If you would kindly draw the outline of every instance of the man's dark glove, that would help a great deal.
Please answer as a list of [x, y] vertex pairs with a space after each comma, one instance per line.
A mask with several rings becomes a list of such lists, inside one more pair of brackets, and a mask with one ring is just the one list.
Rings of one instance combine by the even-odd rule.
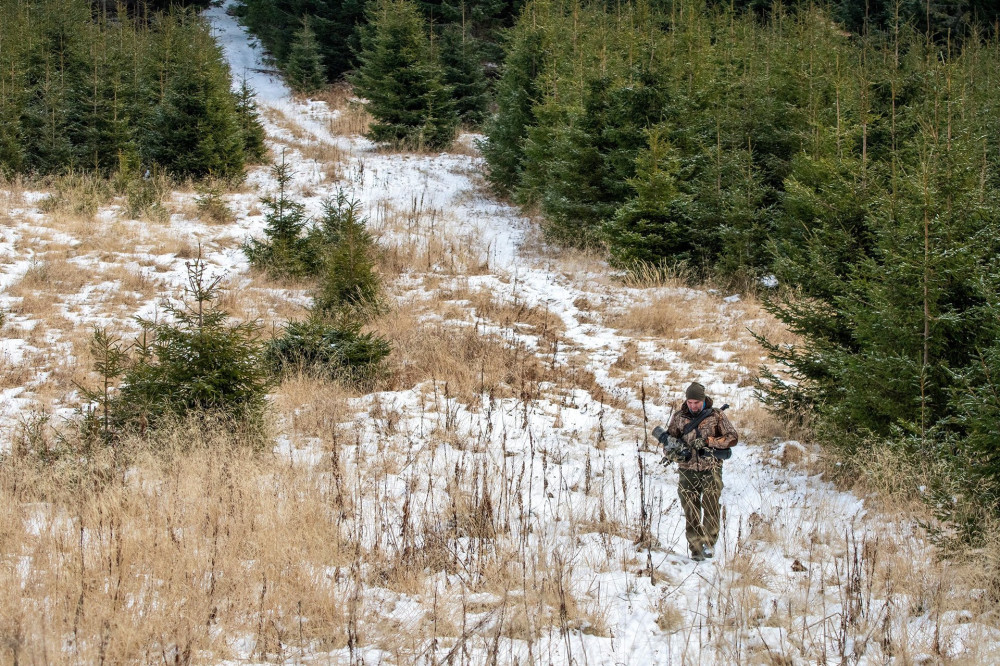
[[692, 441], [691, 447], [692, 449], [698, 457], [711, 457], [711, 452], [704, 438], [699, 437]]
[[664, 430], [658, 426], [652, 432], [653, 436], [661, 443], [663, 450], [664, 456], [662, 460], [663, 464], [668, 465], [672, 462], [690, 459], [690, 452], [680, 440], [670, 435]]

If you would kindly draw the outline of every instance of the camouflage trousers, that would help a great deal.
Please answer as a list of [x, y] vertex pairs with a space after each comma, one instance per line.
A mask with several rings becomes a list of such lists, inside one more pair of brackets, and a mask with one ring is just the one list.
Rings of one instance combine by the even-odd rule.
[[678, 494], [686, 517], [686, 536], [691, 552], [700, 552], [703, 544], [714, 547], [720, 531], [721, 508], [719, 501], [723, 487], [721, 466], [707, 471], [679, 470]]

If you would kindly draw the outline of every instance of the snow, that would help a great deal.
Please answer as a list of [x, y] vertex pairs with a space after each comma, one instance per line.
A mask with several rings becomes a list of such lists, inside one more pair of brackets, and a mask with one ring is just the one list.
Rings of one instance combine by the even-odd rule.
[[[751, 388], [684, 360], [681, 354], [593, 319], [578, 304], [582, 299], [624, 311], [669, 291], [622, 287], [604, 278], [610, 269], [596, 260], [572, 274], [537, 247], [533, 223], [518, 210], [488, 197], [480, 185], [481, 157], [464, 154], [404, 154], [384, 152], [363, 138], [333, 135], [330, 120], [338, 113], [317, 100], [297, 101], [228, 11], [229, 2], [205, 11], [238, 83], [245, 76], [263, 110], [283, 113], [314, 143], [337, 147], [343, 154], [337, 178], [324, 178], [322, 165], [289, 145], [290, 132], [272, 119], [264, 120], [273, 150], [286, 150], [309, 213], [319, 214], [323, 201], [341, 192], [359, 201], [381, 243], [390, 247], [416, 238], [449, 246], [443, 257], [473, 256], [483, 272], [459, 277], [443, 262], [411, 268], [393, 288], [401, 303], [430, 296], [424, 278], [430, 274], [470, 292], [488, 290], [495, 301], [539, 308], [558, 318], [564, 328], [558, 350], [531, 329], [499, 326], [473, 310], [467, 322], [441, 321], [442, 326], [477, 326], [563, 367], [582, 357], [601, 391], [541, 386], [535, 399], [486, 396], [465, 405], [434, 382], [357, 398], [344, 424], [357, 443], [343, 451], [348, 466], [368, 457], [398, 455], [398, 470], [384, 474], [375, 498], [357, 497], [366, 548], [385, 537], [374, 522], [379, 494], [393, 512], [411, 492], [432, 503], [445, 500], [449, 470], [473, 456], [499, 492], [511, 469], [522, 468], [526, 484], [523, 515], [509, 514], [510, 525], [530, 538], [529, 552], [556, 558], [572, 569], [571, 590], [607, 626], [550, 627], [533, 645], [514, 638], [498, 640], [499, 662], [570, 664], [813, 663], [825, 655], [868, 665], [893, 659], [858, 634], [835, 635], [850, 610], [842, 579], [862, 548], [889, 536], [911, 547], [916, 560], [933, 557], [917, 527], [874, 516], [864, 501], [787, 461], [809, 458], [810, 448], [794, 440], [738, 446], [725, 467], [722, 502], [727, 511], [715, 559], [698, 563], [687, 557], [683, 515], [677, 503], [677, 473], [660, 465], [658, 452], [645, 449], [644, 430], [669, 419], [670, 404], [643, 403], [634, 383], [612, 368], [630, 344], [659, 364], [645, 370], [650, 384], [662, 384], [662, 394], [678, 396], [694, 372], [719, 403], [732, 403], [734, 421], [754, 400]], [[243, 285], [248, 267], [238, 242], [263, 230], [263, 214], [250, 214], [256, 199], [275, 185], [266, 167], [250, 172], [247, 192], [227, 197], [238, 218], [229, 228], [210, 227], [176, 213], [166, 224], [173, 234], [201, 244], [211, 272]], [[416, 632], [428, 607], [427, 596], [464, 594], [463, 603], [490, 609], [503, 600], [496, 594], [470, 591], [461, 573], [429, 575], [422, 597], [373, 586], [362, 591], [365, 604], [404, 632]], [[997, 631], [966, 610], [933, 618], [926, 612], [892, 614], [890, 630], [910, 636], [915, 646], [912, 663], [933, 663], [934, 621], [944, 626], [944, 649], [955, 657]], [[141, 301], [133, 314], [148, 318], [163, 316], [163, 297], [177, 298], [186, 281], [184, 258], [145, 246], [128, 260], [166, 285], [166, 294]], [[26, 221], [19, 229], [0, 227], [0, 287], [7, 291], [33, 264], [14, 248], [35, 231], [27, 222], [41, 218], [35, 207], [45, 194], [22, 193], [23, 208], [10, 211]], [[95, 292], [120, 289], [118, 282], [97, 283], [64, 300], [63, 315], [71, 322], [105, 326], [116, 320], [91, 304]], [[634, 525], [641, 509], [640, 494], [652, 510], [652, 549], [639, 548], [632, 537], [593, 527], [600, 512], [611, 511], [623, 525]], [[328, 459], [319, 443], [279, 433], [273, 454], [291, 465], [320, 466]], [[40, 374], [26, 386], [2, 389], [0, 418], [8, 425], [31, 404], [30, 391]], [[39, 350], [22, 338], [0, 340], [0, 364], [19, 365]], [[233, 634], [227, 641], [239, 664], [256, 658], [254, 637]], [[862, 603], [874, 615], [907, 601], [879, 590]], [[723, 307], [741, 304], [741, 296], [675, 289], [687, 301], [713, 297]], [[489, 611], [469, 615], [480, 636], [492, 636], [497, 614]], [[733, 353], [707, 341], [685, 341], [725, 364]], [[347, 663], [348, 652], [317, 647], [313, 662]], [[488, 660], [483, 640], [466, 645], [473, 664]], [[439, 662], [466, 638], [454, 636], [433, 651]], [[369, 664], [393, 657], [363, 645], [359, 654]], [[34, 534], [44, 529], [44, 511], [28, 518]], [[476, 546], [469, 538], [456, 540], [455, 548], [467, 553]], [[6, 312], [18, 302], [4, 292], [0, 303]], [[19, 315], [15, 324], [27, 331], [34, 322]], [[464, 134], [465, 153], [478, 137]], [[75, 241], [49, 234], [47, 243]], [[119, 212], [107, 209], [100, 214], [114, 220]], [[380, 413], [398, 416], [392, 427]]]

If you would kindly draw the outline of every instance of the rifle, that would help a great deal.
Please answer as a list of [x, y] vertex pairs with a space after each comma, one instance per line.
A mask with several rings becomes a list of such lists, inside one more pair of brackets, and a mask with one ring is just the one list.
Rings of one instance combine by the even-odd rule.
[[[662, 461], [665, 465], [673, 461], [687, 461], [691, 459], [693, 453], [681, 439], [697, 428], [704, 419], [717, 411], [722, 412], [729, 408], [730, 404], [725, 404], [720, 408], [703, 409], [701, 414], [686, 425], [682, 431], [681, 438], [677, 438], [670, 435], [660, 426], [655, 427], [651, 434], [663, 445], [664, 457]], [[706, 450], [710, 451], [712, 456], [720, 460], [725, 460], [731, 457], [731, 449], [717, 449], [704, 447], [696, 451], [699, 455]]]

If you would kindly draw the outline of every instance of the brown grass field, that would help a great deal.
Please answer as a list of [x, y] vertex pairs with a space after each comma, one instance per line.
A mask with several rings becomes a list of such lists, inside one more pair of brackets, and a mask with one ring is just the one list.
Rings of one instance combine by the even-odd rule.
[[[787, 345], [795, 342], [750, 293], [731, 303], [676, 276], [624, 279], [591, 254], [552, 249], [530, 230], [518, 259], [573, 294], [570, 303], [549, 304], [518, 282], [512, 267], [491, 265], [480, 234], [458, 229], [455, 211], [386, 199], [375, 204], [369, 227], [383, 241], [379, 264], [389, 305], [368, 327], [394, 345], [388, 373], [373, 393], [309, 376], [289, 376], [274, 390], [268, 426], [275, 445], [257, 453], [196, 418], [108, 450], [88, 451], [70, 417], [80, 401], [78, 387], [96, 383], [88, 344], [97, 324], [131, 335], [134, 315], [180, 293], [178, 277], [186, 259], [238, 254], [258, 192], [249, 186], [223, 192], [210, 211], [193, 203], [198, 193], [189, 185], [165, 193], [152, 215], [124, 216], [122, 198], [97, 181], [72, 177], [0, 182], [1, 265], [31, 260], [3, 289], [3, 336], [22, 357], [0, 356], [0, 388], [23, 402], [7, 417], [0, 490], [0, 664], [384, 663], [388, 664], [599, 663], [599, 645], [621, 645], [619, 614], [627, 607], [651, 613], [655, 644], [689, 664], [997, 664], [1000, 624], [996, 611], [1000, 543], [972, 558], [938, 558], [918, 523], [932, 518], [895, 480], [891, 460], [876, 459], [851, 490], [866, 497], [865, 510], [845, 522], [840, 493], [826, 483], [834, 465], [812, 446], [782, 443], [808, 434], [790, 429], [748, 397], [765, 355], [747, 329]], [[646, 432], [698, 372], [738, 398], [731, 416], [749, 450], [750, 488], [765, 498], [753, 507], [733, 503], [716, 569], [694, 569], [684, 561], [672, 472], [664, 472]], [[265, 335], [305, 313], [309, 287], [239, 270], [226, 276], [220, 304], [237, 319], [258, 321]], [[269, 111], [274, 154], [284, 151], [310, 168], [299, 194], [316, 199], [358, 162], [340, 143], [310, 135], [292, 114]], [[333, 111], [325, 125], [335, 139], [362, 135], [370, 120], [345, 88], [334, 88], [321, 98]], [[810, 480], [799, 494], [770, 495], [774, 487]]]

